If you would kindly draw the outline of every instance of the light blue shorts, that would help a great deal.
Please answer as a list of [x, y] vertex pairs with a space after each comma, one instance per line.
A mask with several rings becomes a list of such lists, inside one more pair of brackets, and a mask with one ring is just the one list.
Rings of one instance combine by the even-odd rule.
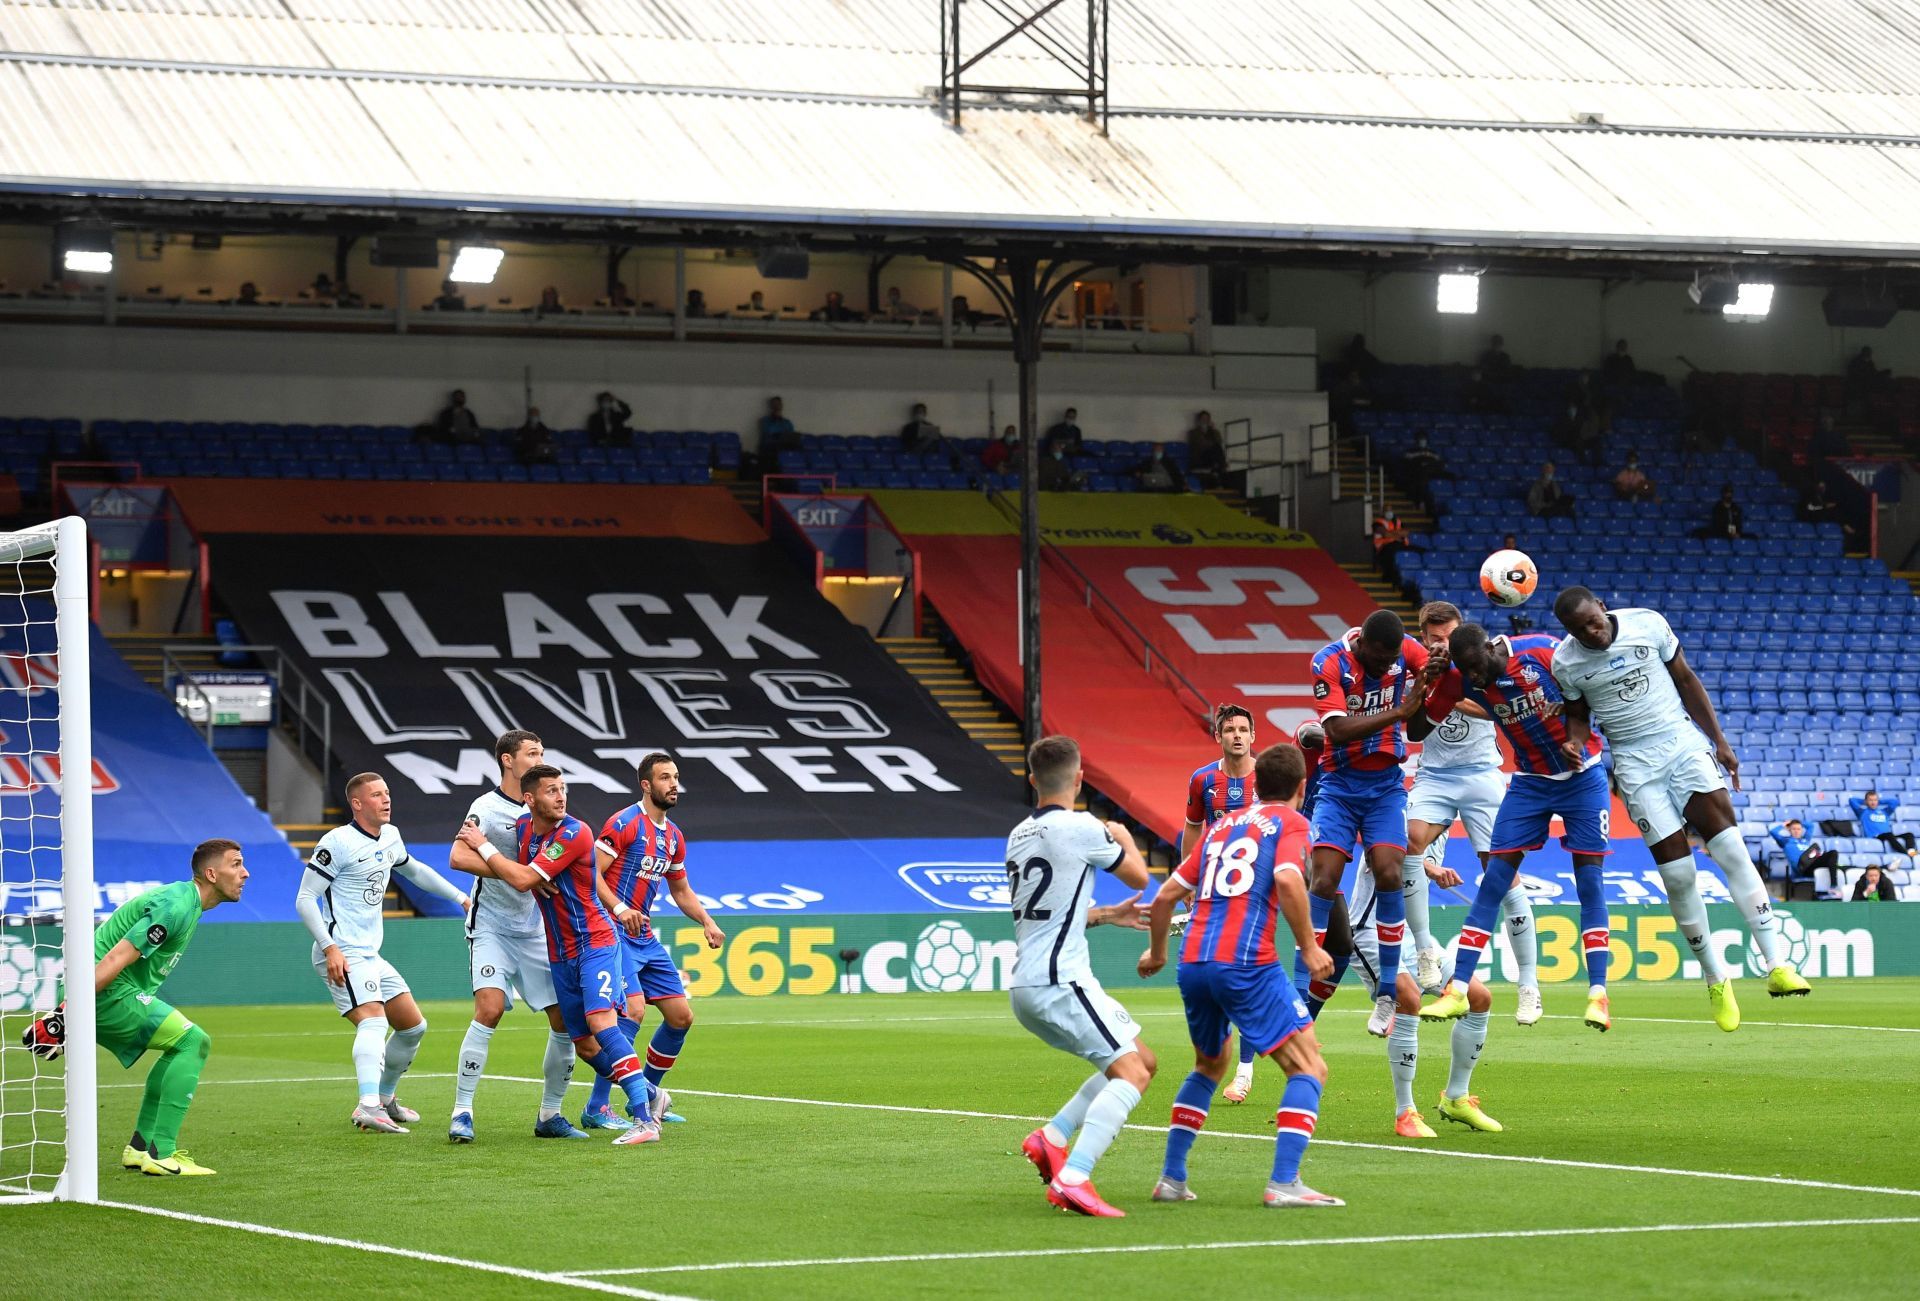
[[[1497, 768], [1421, 768], [1409, 793], [1406, 815], [1409, 822], [1418, 821], [1449, 829], [1456, 818], [1463, 823], [1475, 853], [1489, 852], [1494, 821], [1507, 790], [1507, 775]], [[1444, 855], [1445, 833], [1433, 843]]]

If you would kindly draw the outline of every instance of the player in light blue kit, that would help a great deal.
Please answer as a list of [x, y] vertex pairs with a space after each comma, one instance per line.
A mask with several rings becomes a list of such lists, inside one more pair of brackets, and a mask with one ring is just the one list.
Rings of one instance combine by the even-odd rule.
[[[1021, 1151], [1039, 1169], [1051, 1205], [1087, 1216], [1120, 1217], [1126, 1213], [1105, 1202], [1091, 1181], [1091, 1173], [1150, 1084], [1157, 1064], [1152, 1052], [1139, 1041], [1140, 1027], [1092, 975], [1085, 928], [1108, 921], [1139, 927], [1138, 892], [1149, 880], [1144, 860], [1125, 827], [1073, 809], [1083, 781], [1079, 747], [1070, 737], [1052, 736], [1038, 739], [1028, 752], [1028, 771], [1039, 805], [1010, 833], [1006, 853], [1017, 953], [1010, 994], [1013, 1012], [1022, 1026], [1045, 1044], [1093, 1063], [1095, 1071], [1047, 1124], [1026, 1136]], [[1137, 892], [1131, 899], [1104, 909], [1090, 909], [1096, 872], [1109, 872]]]
[[[1439, 725], [1418, 714], [1409, 725], [1410, 738], [1423, 742], [1416, 777], [1408, 798], [1408, 847], [1402, 874], [1407, 927], [1416, 949], [1416, 982], [1422, 991], [1436, 994], [1443, 988], [1452, 963], [1432, 935], [1429, 908], [1429, 881], [1447, 889], [1461, 884], [1459, 874], [1443, 866], [1447, 837], [1456, 818], [1462, 823], [1484, 870], [1490, 852], [1493, 825], [1508, 785], [1497, 740], [1497, 726], [1472, 702], [1462, 701]], [[1524, 1027], [1538, 1023], [1543, 1010], [1537, 975], [1537, 936], [1531, 903], [1524, 886], [1517, 881], [1502, 901], [1509, 947], [1517, 966], [1516, 1022]], [[1436, 600], [1420, 610], [1420, 636], [1432, 656], [1446, 657], [1449, 638], [1463, 617], [1453, 604]]]
[[1614, 755], [1614, 782], [1663, 876], [1673, 915], [1707, 982], [1714, 1019], [1723, 1031], [1737, 1030], [1740, 1018], [1729, 978], [1710, 940], [1709, 925], [1685, 828], [1690, 822], [1703, 838], [1707, 853], [1721, 868], [1768, 975], [1769, 996], [1806, 996], [1811, 986], [1784, 957], [1768, 893], [1739, 834], [1728, 790], [1728, 776], [1738, 788], [1738, 761], [1721, 730], [1709, 695], [1687, 662], [1669, 623], [1656, 611], [1632, 608], [1612, 611], [1586, 587], [1573, 586], [1558, 593], [1553, 612], [1570, 636], [1557, 646], [1551, 669], [1566, 699], [1568, 747], [1584, 743], [1595, 724], [1604, 732]]

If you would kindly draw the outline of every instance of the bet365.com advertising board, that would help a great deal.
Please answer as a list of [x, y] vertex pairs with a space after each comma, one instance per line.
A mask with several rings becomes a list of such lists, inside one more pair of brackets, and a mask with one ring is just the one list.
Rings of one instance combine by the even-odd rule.
[[[839, 996], [1006, 990], [1015, 959], [1011, 919], [998, 913], [957, 916], [872, 914], [725, 918], [729, 942], [720, 950], [706, 949], [699, 929], [678, 916], [661, 918], [661, 929], [694, 997], [774, 995]], [[309, 937], [298, 924], [203, 927], [165, 987], [164, 997], [179, 1006], [319, 1002], [325, 997], [309, 963]], [[1807, 903], [1777, 910], [1788, 956], [1811, 979], [1920, 974], [1920, 907], [1899, 904]], [[384, 951], [421, 998], [463, 1000], [470, 994], [466, 944], [458, 921], [422, 920], [388, 925]], [[1699, 972], [1666, 909], [1628, 906], [1611, 911], [1613, 980], [1698, 980]], [[51, 1005], [58, 972], [55, 952], [33, 946], [25, 931], [0, 931], [0, 1013]], [[1537, 908], [1540, 979], [1547, 984], [1585, 980], [1575, 908]], [[1088, 932], [1095, 974], [1115, 989], [1140, 985], [1133, 965], [1146, 944], [1144, 932], [1106, 927]], [[1712, 907], [1713, 941], [1731, 968], [1756, 976], [1737, 909]], [[1512, 980], [1514, 966], [1503, 935], [1498, 934], [1481, 974], [1497, 982]], [[1435, 909], [1436, 932], [1450, 939], [1466, 910]]]

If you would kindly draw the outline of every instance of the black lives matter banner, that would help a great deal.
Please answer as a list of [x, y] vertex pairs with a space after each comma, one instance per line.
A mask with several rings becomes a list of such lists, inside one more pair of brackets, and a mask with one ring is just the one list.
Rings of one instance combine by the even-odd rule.
[[569, 779], [572, 810], [592, 825], [632, 797], [635, 762], [649, 750], [670, 750], [678, 760], [686, 791], [677, 818], [692, 836], [731, 840], [938, 838], [997, 832], [1021, 816], [1020, 787], [1003, 766], [969, 740], [862, 630], [848, 623], [771, 544], [729, 545], [666, 539], [352, 538], [253, 535], [221, 537], [213, 545], [217, 588], [252, 640], [283, 646], [334, 701], [333, 747], [344, 766], [386, 774], [403, 826], [453, 826], [496, 772], [490, 742], [509, 727], [534, 730]]

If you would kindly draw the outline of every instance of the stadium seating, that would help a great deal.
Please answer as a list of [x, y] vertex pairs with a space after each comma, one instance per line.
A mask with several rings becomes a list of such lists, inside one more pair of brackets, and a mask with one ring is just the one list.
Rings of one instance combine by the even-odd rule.
[[[1840, 526], [1799, 523], [1791, 491], [1743, 451], [1683, 455], [1677, 397], [1665, 388], [1635, 389], [1619, 407], [1604, 465], [1585, 468], [1547, 436], [1569, 375], [1526, 371], [1506, 415], [1462, 412], [1456, 372], [1395, 366], [1382, 387], [1402, 409], [1359, 412], [1355, 426], [1374, 440], [1375, 456], [1389, 459], [1411, 446], [1414, 430], [1425, 430], [1456, 478], [1435, 482], [1445, 530], [1412, 539], [1425, 550], [1398, 557], [1399, 576], [1421, 600], [1446, 599], [1495, 630], [1510, 627], [1510, 613], [1493, 607], [1477, 588], [1478, 565], [1511, 532], [1542, 573], [1542, 597], [1523, 613], [1534, 628], [1559, 633], [1549, 606], [1553, 590], [1575, 582], [1590, 587], [1611, 606], [1646, 605], [1665, 613], [1716, 701], [1725, 730], [1742, 761], [1743, 787], [1732, 798], [1755, 858], [1783, 877], [1784, 859], [1767, 828], [1791, 816], [1815, 828], [1822, 819], [1852, 819], [1847, 800], [1871, 786], [1920, 807], [1920, 778], [1913, 775], [1913, 743], [1920, 726], [1920, 692], [1896, 683], [1864, 692], [1854, 653], [1894, 653], [1920, 636], [1920, 601], [1880, 560], [1843, 554]], [[1574, 518], [1536, 519], [1525, 511], [1526, 489], [1549, 459], [1578, 503]], [[1724, 483], [1733, 485], [1751, 536], [1738, 542], [1695, 539]], [[1618, 502], [1609, 482], [1631, 446], [1660, 492], [1658, 503]], [[1822, 836], [1852, 867], [1897, 858], [1876, 840]]]

